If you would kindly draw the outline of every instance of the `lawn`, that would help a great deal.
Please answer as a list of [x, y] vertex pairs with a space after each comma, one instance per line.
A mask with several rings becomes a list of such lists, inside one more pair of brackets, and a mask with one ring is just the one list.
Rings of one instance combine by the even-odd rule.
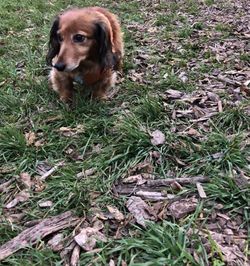
[[[4, 244], [28, 229], [38, 225], [44, 220], [70, 211], [77, 221], [36, 240], [1, 261], [2, 265], [77, 265], [79, 255], [79, 265], [120, 265], [124, 266], [191, 265], [249, 265], [250, 210], [250, 74], [249, 17], [250, 7], [247, 1], [181, 0], [150, 1], [146, 0], [114, 1], [12, 0], [0, 0], [0, 185], [1, 205], [0, 245]], [[123, 72], [108, 101], [96, 101], [84, 96], [79, 86], [74, 108], [61, 102], [48, 85], [49, 70], [45, 62], [50, 28], [55, 15], [71, 6], [85, 7], [95, 5], [106, 7], [119, 16], [124, 34], [125, 52]], [[56, 236], [63, 238], [55, 244], [51, 244], [51, 239]], [[89, 230], [87, 243], [81, 242], [87, 231]], [[202, 182], [190, 182], [198, 176]], [[4, 253], [1, 245], [0, 256]]]

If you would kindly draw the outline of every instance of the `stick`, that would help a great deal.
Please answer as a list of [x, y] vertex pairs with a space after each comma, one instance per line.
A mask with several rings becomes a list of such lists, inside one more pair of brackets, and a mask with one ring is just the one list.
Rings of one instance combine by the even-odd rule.
[[209, 179], [209, 178], [205, 176], [197, 176], [193, 177], [173, 178], [162, 179], [148, 180], [144, 184], [140, 185], [136, 184], [121, 184], [121, 183], [115, 186], [114, 186], [113, 190], [116, 195], [121, 194], [125, 195], [134, 194], [138, 192], [139, 191], [147, 193], [157, 192], [161, 192], [163, 188], [167, 186], [171, 186], [172, 184], [176, 182], [179, 184], [185, 185], [190, 184], [195, 184], [199, 182], [202, 183], [210, 180]]
[[0, 249], [0, 261], [1, 261], [9, 256], [19, 250], [27, 247], [34, 244], [42, 239], [46, 236], [52, 233], [60, 230], [66, 228], [74, 226], [79, 222], [79, 218], [75, 216], [74, 217], [70, 211], [60, 214], [60, 215], [45, 219], [36, 225], [23, 231], [17, 236], [1, 246]]
[[64, 165], [64, 162], [60, 162], [57, 164], [48, 171], [43, 174], [39, 179], [42, 181], [43, 181], [48, 177], [54, 172], [58, 169], [57, 168]]
[[165, 186], [170, 185], [174, 182], [178, 182], [178, 183], [183, 185], [190, 184], [195, 184], [198, 182], [205, 182], [209, 180], [209, 178], [205, 176], [193, 176], [195, 177], [191, 177], [175, 178], [160, 179], [152, 180], [148, 180], [146, 184], [146, 186], [150, 187], [161, 186]]

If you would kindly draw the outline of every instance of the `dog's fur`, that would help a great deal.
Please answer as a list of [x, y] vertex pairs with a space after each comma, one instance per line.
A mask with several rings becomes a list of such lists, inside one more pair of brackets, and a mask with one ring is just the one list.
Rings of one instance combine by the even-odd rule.
[[92, 89], [92, 97], [102, 99], [106, 97], [106, 90], [114, 84], [116, 80], [116, 75], [115, 71], [120, 70], [122, 65], [123, 51], [123, 43], [120, 25], [116, 16], [104, 8], [96, 7], [88, 7], [90, 8], [75, 9], [69, 10], [56, 17], [50, 32], [49, 49], [47, 56], [47, 64], [53, 67], [50, 73], [50, 80], [53, 89], [59, 93], [60, 99], [66, 102], [72, 100], [73, 94], [73, 82], [78, 80], [84, 85]]

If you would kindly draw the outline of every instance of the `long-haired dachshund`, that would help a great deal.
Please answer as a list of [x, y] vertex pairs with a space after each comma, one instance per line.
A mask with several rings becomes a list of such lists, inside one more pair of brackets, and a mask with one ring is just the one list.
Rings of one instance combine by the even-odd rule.
[[50, 81], [54, 90], [59, 93], [60, 99], [66, 102], [71, 101], [73, 96], [73, 82], [76, 81], [91, 89], [93, 98], [106, 99], [106, 90], [112, 86], [116, 80], [116, 71], [120, 70], [122, 64], [123, 52], [123, 43], [120, 25], [116, 16], [104, 8], [96, 7], [88, 7], [90, 8], [75, 9], [69, 10], [56, 17], [50, 32], [49, 49], [47, 56], [47, 62], [52, 68], [50, 75]]

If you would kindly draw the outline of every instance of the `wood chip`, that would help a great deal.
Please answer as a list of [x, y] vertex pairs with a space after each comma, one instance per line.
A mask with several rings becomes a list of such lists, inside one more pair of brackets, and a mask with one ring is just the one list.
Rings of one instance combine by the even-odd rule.
[[136, 220], [136, 222], [144, 227], [146, 226], [146, 220], [151, 220], [155, 218], [151, 215], [152, 211], [150, 207], [139, 197], [131, 196], [126, 203], [126, 206], [131, 214], [133, 215]]
[[124, 215], [115, 207], [111, 206], [107, 206], [108, 211], [111, 213], [115, 220], [119, 221], [120, 222], [124, 220]]
[[52, 201], [48, 200], [49, 201], [45, 201], [38, 203], [39, 207], [44, 208], [48, 208], [52, 207], [53, 203]]
[[219, 113], [223, 112], [222, 101], [218, 101], [218, 111]]
[[46, 236], [50, 234], [58, 231], [62, 229], [74, 226], [79, 222], [79, 218], [75, 216], [69, 211], [59, 215], [45, 219], [36, 225], [32, 227], [25, 230], [15, 237], [0, 247], [0, 261], [1, 261], [17, 251], [32, 245], [38, 242]]
[[202, 185], [200, 185], [202, 184], [198, 182], [197, 184], [196, 182], [196, 185], [200, 198], [205, 199], [203, 198], [207, 198], [207, 197]]
[[81, 249], [79, 245], [75, 245], [74, 249], [73, 249], [70, 261], [70, 266], [78, 266], [79, 264], [80, 253]]

